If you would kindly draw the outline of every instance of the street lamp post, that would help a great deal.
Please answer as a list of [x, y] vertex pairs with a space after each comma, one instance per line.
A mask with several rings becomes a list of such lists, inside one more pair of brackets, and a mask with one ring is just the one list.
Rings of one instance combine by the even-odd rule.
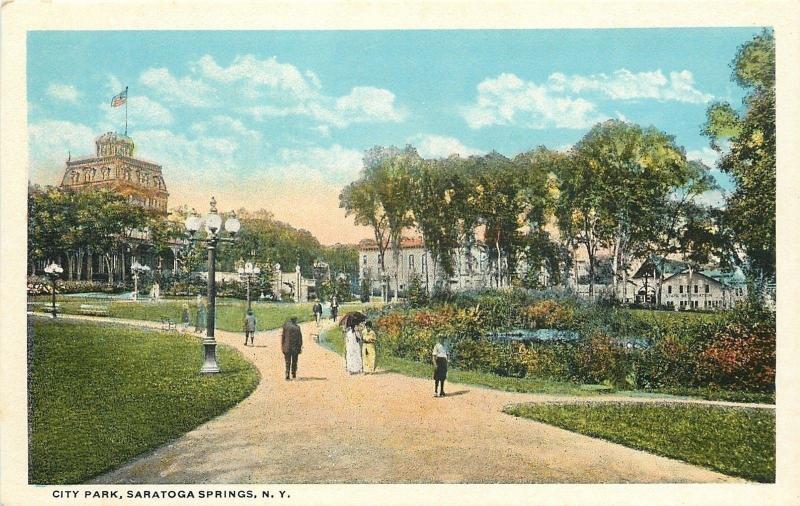
[[238, 273], [241, 281], [246, 282], [246, 288], [247, 308], [249, 312], [251, 309], [251, 305], [250, 286], [251, 280], [255, 281], [257, 279], [261, 272], [259, 267], [248, 261], [244, 266], [238, 268]]
[[[206, 335], [203, 339], [204, 353], [204, 362], [200, 372], [203, 374], [219, 372], [216, 355], [216, 342], [214, 334], [215, 325], [216, 269], [216, 250], [220, 242], [234, 242], [236, 233], [240, 230], [240, 222], [234, 215], [226, 220], [224, 227], [231, 237], [223, 237], [221, 228], [222, 219], [217, 212], [215, 200], [212, 196], [210, 203], [210, 212], [202, 219], [194, 213], [186, 219], [185, 226], [191, 241], [204, 241], [208, 252], [208, 295], [207, 330]], [[195, 233], [204, 225], [207, 233], [205, 238], [194, 238]]]
[[58, 278], [63, 272], [63, 268], [57, 263], [54, 262], [44, 268], [44, 270], [51, 282], [52, 290], [52, 317], [55, 318], [57, 317], [56, 303], [56, 282]]
[[146, 265], [142, 265], [137, 261], [131, 265], [131, 270], [133, 275], [134, 285], [133, 301], [138, 300], [138, 282], [140, 274], [143, 274], [150, 271], [150, 267]]

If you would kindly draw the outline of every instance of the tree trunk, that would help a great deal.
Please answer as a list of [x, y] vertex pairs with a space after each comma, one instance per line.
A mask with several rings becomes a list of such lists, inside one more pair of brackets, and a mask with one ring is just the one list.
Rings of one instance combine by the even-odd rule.
[[687, 294], [688, 306], [690, 310], [693, 309], [692, 304], [692, 292], [693, 286], [692, 282], [693, 278], [693, 265], [689, 264], [688, 287]]

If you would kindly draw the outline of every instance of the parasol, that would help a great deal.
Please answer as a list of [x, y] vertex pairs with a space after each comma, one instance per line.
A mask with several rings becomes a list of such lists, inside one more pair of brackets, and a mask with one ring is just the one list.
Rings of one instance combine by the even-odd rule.
[[339, 323], [343, 328], [354, 327], [359, 324], [366, 321], [367, 317], [363, 313], [356, 311], [345, 314], [342, 318]]

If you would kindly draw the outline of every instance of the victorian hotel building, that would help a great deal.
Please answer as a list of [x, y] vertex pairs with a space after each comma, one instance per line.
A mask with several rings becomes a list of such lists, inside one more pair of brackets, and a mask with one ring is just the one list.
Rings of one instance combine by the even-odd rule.
[[[107, 189], [125, 196], [128, 201], [161, 214], [166, 219], [169, 194], [164, 180], [161, 166], [151, 162], [135, 158], [134, 153], [135, 144], [131, 138], [126, 135], [108, 131], [95, 140], [96, 150], [94, 156], [67, 160], [60, 186], [77, 191], [83, 191], [91, 189]], [[130, 265], [136, 257], [144, 252], [146, 241], [146, 232], [134, 231], [131, 238], [131, 252], [113, 260], [126, 266]], [[78, 270], [85, 273], [86, 280], [91, 278], [93, 272], [104, 273], [106, 267], [103, 262], [96, 258], [89, 251], [79, 260], [86, 268]], [[172, 259], [168, 258], [166, 267], [177, 268], [177, 244], [171, 247]], [[160, 262], [165, 259], [153, 259]]]

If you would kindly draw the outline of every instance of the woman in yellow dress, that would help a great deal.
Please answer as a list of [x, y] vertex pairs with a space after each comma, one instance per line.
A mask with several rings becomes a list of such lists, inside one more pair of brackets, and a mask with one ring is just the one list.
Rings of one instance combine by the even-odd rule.
[[372, 322], [368, 321], [360, 328], [362, 343], [362, 353], [363, 369], [365, 374], [374, 373], [376, 368], [376, 345], [377, 337], [372, 325]]

